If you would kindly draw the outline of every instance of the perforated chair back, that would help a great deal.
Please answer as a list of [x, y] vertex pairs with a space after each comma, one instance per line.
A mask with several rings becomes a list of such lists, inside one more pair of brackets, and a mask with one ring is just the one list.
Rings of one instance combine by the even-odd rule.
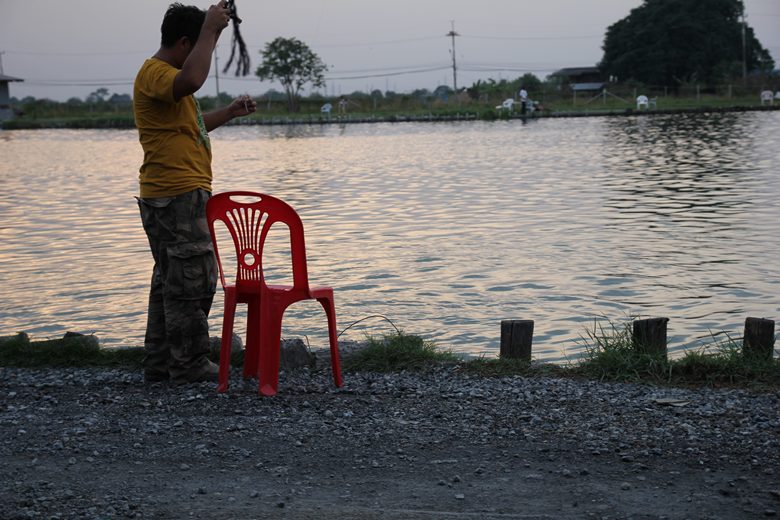
[[[235, 284], [239, 286], [247, 282], [255, 282], [266, 286], [263, 271], [263, 250], [270, 227], [276, 223], [283, 223], [289, 228], [293, 277], [293, 286], [300, 290], [308, 290], [308, 277], [303, 224], [297, 212], [284, 201], [266, 194], [242, 191], [221, 193], [213, 196], [209, 201], [207, 208], [207, 218], [212, 236], [220, 273], [220, 278], [223, 288], [226, 284], [223, 267], [219, 252], [214, 225], [216, 221], [222, 222], [229, 232], [233, 240], [237, 262]], [[257, 199], [249, 202], [242, 201], [241, 198]]]

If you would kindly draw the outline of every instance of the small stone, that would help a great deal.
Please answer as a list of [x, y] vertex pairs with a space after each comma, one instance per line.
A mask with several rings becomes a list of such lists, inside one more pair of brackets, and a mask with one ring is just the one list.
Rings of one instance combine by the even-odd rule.
[[191, 466], [185, 463], [183, 463], [179, 466], [180, 470], [185, 471], [189, 470], [191, 467]]
[[631, 489], [631, 485], [629, 483], [625, 482], [623, 482], [620, 487], [622, 491], [623, 490], [626, 491]]
[[258, 498], [260, 494], [258, 491], [255, 490], [250, 493], [250, 498]]
[[459, 500], [463, 500], [465, 499], [465, 495], [460, 493], [459, 494], [455, 494], [455, 499]]

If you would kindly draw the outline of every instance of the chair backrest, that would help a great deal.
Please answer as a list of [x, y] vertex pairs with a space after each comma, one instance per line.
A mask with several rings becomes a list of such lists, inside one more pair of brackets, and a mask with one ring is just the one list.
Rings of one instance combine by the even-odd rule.
[[761, 92], [760, 97], [761, 95], [761, 100], [762, 102], [767, 101], [772, 101], [774, 97], [772, 91], [766, 90]]
[[504, 100], [502, 104], [503, 107], [508, 109], [512, 109], [513, 108], [514, 100], [515, 99], [509, 98], [505, 100]]
[[[255, 282], [265, 286], [262, 261], [264, 244], [271, 226], [278, 222], [286, 224], [289, 229], [293, 278], [294, 288], [308, 290], [308, 277], [303, 226], [301, 219], [294, 209], [284, 201], [266, 194], [244, 191], [218, 193], [209, 199], [206, 210], [208, 224], [219, 268], [221, 282], [224, 288], [226, 283], [218, 247], [214, 222], [219, 221], [225, 225], [233, 240], [237, 260], [236, 285], [248, 282]], [[240, 199], [255, 199], [247, 202]]]
[[325, 103], [321, 108], [321, 112], [324, 113], [330, 113], [332, 109], [332, 104], [328, 103]]

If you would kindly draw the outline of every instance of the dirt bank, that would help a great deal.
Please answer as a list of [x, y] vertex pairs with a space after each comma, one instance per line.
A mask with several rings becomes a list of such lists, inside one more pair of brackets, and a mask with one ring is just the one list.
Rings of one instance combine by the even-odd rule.
[[272, 399], [257, 396], [255, 381], [244, 382], [234, 374], [231, 392], [219, 396], [211, 383], [174, 388], [165, 384], [145, 385], [139, 372], [98, 369], [0, 369], [0, 518], [224, 518], [357, 519], [652, 518], [772, 518], [780, 508], [780, 395], [727, 390], [688, 390], [539, 378], [490, 379], [465, 377], [452, 365], [421, 374], [346, 374], [344, 389], [334, 389], [327, 372], [305, 370], [282, 375], [280, 394]]

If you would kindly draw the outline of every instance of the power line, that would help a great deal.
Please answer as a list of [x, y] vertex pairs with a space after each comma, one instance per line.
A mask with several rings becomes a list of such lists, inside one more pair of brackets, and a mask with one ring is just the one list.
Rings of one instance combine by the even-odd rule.
[[389, 45], [407, 43], [437, 40], [441, 37], [438, 36], [428, 36], [424, 37], [393, 40], [372, 42], [353, 43], [335, 44], [320, 44], [312, 45], [312, 47], [332, 48], [339, 47], [363, 47], [370, 46]]
[[570, 36], [489, 36], [469, 35], [465, 34], [461, 37], [475, 39], [498, 40], [577, 40], [586, 39], [603, 38], [603, 35]]
[[343, 76], [339, 77], [335, 76], [326, 76], [326, 80], [345, 80], [364, 79], [384, 77], [389, 77], [422, 73], [431, 72], [450, 69], [450, 66], [443, 66], [441, 67], [412, 70], [401, 71], [388, 73], [356, 76]]
[[25, 79], [25, 85], [42, 86], [112, 86], [128, 86], [134, 84], [134, 80], [99, 80], [101, 79], [79, 81], [69, 80], [45, 80]]
[[39, 56], [90, 56], [101, 55], [105, 56], [126, 55], [146, 55], [151, 54], [148, 49], [143, 51], [63, 51], [37, 51], [15, 50], [5, 51], [9, 54], [13, 54]]

